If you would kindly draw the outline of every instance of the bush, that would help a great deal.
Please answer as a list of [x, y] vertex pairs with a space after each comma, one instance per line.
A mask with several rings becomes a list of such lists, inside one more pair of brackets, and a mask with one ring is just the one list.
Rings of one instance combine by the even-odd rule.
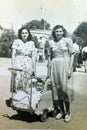
[[11, 47], [13, 42], [16, 37], [15, 33], [12, 31], [11, 33], [8, 29], [4, 34], [1, 35], [0, 40], [0, 57], [9, 57], [10, 59], [11, 55]]
[[40, 44], [39, 44], [37, 36], [33, 36], [32, 39], [34, 43], [36, 48], [39, 48]]
[[0, 57], [9, 57], [10, 59], [11, 55], [11, 45], [6, 43], [7, 42], [0, 42]]

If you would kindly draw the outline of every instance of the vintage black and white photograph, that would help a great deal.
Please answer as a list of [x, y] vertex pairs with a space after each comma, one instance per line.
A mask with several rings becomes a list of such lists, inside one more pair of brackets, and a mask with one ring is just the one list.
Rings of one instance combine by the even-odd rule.
[[20, 130], [23, 129], [27, 130], [34, 129], [63, 130], [87, 130], [87, 94], [87, 0], [0, 0], [0, 109], [0, 129], [16, 129]]

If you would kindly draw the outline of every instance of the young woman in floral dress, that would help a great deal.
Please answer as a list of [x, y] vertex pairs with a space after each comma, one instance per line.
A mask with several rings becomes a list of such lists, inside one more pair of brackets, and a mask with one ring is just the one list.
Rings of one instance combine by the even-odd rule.
[[[29, 30], [25, 27], [23, 27], [19, 29], [18, 32], [18, 39], [14, 40], [13, 44], [12, 45], [12, 67], [14, 68], [21, 69], [27, 71], [31, 74], [35, 71], [35, 46], [33, 41], [32, 40], [32, 36], [30, 32], [30, 30]], [[26, 87], [27, 83], [27, 79], [29, 78], [27, 74], [25, 72], [22, 74], [22, 78], [20, 72], [17, 72], [16, 75], [15, 84], [15, 88], [18, 89], [19, 89], [22, 84], [23, 82], [24, 84], [22, 85]], [[23, 80], [24, 82], [21, 81]]]

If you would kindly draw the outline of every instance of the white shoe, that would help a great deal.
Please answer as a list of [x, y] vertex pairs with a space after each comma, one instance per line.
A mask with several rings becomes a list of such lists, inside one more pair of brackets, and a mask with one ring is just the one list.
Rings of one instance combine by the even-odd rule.
[[71, 115], [65, 115], [64, 121], [67, 123], [71, 121]]
[[63, 114], [62, 113], [58, 113], [56, 116], [56, 119], [59, 120], [63, 117]]

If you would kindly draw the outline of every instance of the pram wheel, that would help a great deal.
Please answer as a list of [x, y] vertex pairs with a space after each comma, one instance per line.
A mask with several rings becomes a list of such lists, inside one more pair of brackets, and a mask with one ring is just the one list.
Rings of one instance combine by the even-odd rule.
[[45, 122], [47, 119], [47, 110], [44, 110], [42, 115], [40, 116], [41, 122]]

